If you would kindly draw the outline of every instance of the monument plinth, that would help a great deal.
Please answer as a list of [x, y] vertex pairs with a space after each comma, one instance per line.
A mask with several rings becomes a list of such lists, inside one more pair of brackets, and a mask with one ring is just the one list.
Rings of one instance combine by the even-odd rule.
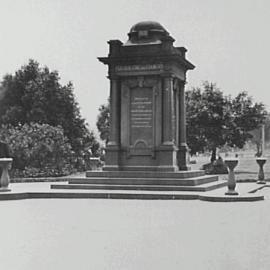
[[185, 54], [187, 50], [183, 47], [174, 47], [174, 40], [166, 30], [157, 22], [142, 22], [133, 26], [128, 34], [129, 38], [126, 43], [116, 40], [109, 41], [109, 57], [100, 57], [100, 61], [108, 66], [108, 77], [110, 81], [110, 106], [111, 114], [110, 137], [106, 148], [105, 171], [161, 171], [174, 172], [180, 170], [187, 170], [186, 157], [187, 146], [186, 144], [185, 99], [184, 89], [186, 81], [186, 72], [195, 67], [186, 58]]

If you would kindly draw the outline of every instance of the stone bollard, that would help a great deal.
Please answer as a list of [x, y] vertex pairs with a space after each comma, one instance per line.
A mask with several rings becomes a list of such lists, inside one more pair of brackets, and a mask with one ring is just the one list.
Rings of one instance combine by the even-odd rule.
[[228, 177], [228, 191], [224, 194], [227, 195], [238, 195], [238, 192], [235, 191], [236, 183], [234, 171], [234, 169], [237, 165], [238, 163], [238, 159], [227, 159], [224, 161], [229, 170]]
[[0, 158], [0, 166], [2, 169], [2, 173], [0, 181], [0, 192], [10, 191], [10, 189], [8, 188], [10, 181], [10, 179], [8, 171], [10, 169], [13, 159], [11, 158]]
[[259, 166], [259, 168], [258, 179], [257, 184], [266, 184], [264, 173], [264, 171], [263, 167], [267, 160], [266, 158], [260, 157], [261, 158], [257, 158], [256, 161]]

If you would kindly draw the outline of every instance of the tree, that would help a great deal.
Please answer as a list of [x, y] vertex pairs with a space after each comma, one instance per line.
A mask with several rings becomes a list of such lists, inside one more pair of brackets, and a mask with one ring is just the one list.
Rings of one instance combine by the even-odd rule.
[[258, 127], [264, 121], [266, 113], [263, 103], [254, 103], [251, 97], [245, 92], [241, 92], [233, 99], [229, 96], [224, 96], [222, 92], [218, 89], [216, 85], [208, 82], [204, 82], [202, 88], [194, 88], [191, 90], [186, 92], [187, 114], [187, 136], [188, 144], [191, 149], [192, 154], [198, 151], [202, 151], [207, 149], [212, 151], [211, 162], [213, 162], [216, 158], [216, 149], [225, 145], [242, 148], [245, 145], [246, 141], [252, 137], [250, 131]]
[[254, 103], [252, 97], [248, 96], [247, 92], [243, 91], [238, 94], [235, 99], [231, 100], [231, 104], [230, 108], [232, 115], [232, 121], [230, 121], [230, 132], [228, 138], [228, 143], [233, 146], [235, 145], [241, 149], [249, 138], [250, 140], [252, 137], [251, 131], [255, 129], [260, 128], [263, 123], [265, 122], [267, 114], [265, 107], [263, 103]]
[[0, 101], [0, 124], [9, 124], [14, 126], [33, 123], [48, 124], [55, 127], [60, 126], [64, 129], [64, 134], [68, 139], [74, 151], [79, 155], [85, 150], [85, 145], [92, 147], [95, 152], [98, 145], [93, 133], [88, 130], [85, 120], [81, 117], [80, 110], [73, 93], [73, 86], [71, 82], [66, 85], [61, 85], [59, 75], [57, 71], [50, 71], [48, 67], [40, 67], [39, 63], [30, 59], [28, 64], [22, 67], [13, 75], [9, 74], [4, 77], [0, 87], [0, 91], [2, 98]]
[[206, 82], [203, 85], [203, 91], [199, 88], [193, 88], [193, 90], [186, 92], [187, 130], [187, 141], [193, 155], [196, 152], [202, 151], [206, 148], [212, 151], [211, 161], [216, 160], [216, 148], [225, 144], [226, 142], [226, 124], [230, 117], [227, 109], [228, 103], [224, 97], [222, 92], [214, 84]]
[[49, 176], [57, 176], [70, 174], [74, 169], [76, 158], [70, 144], [64, 134], [63, 130], [60, 126], [56, 127], [53, 127], [47, 124], [32, 123], [16, 126], [16, 127], [9, 125], [3, 125], [0, 129], [0, 139], [8, 144], [11, 150], [11, 155], [13, 158], [13, 176], [35, 177], [42, 176], [44, 177]]
[[250, 141], [252, 144], [256, 146], [256, 156], [260, 157], [263, 153], [262, 144], [262, 129], [261, 127], [256, 129], [255, 129], [251, 131], [250, 130], [250, 135], [251, 133], [252, 137]]
[[99, 131], [101, 140], [103, 140], [107, 143], [109, 140], [109, 135], [110, 125], [109, 121], [110, 117], [110, 111], [109, 102], [106, 104], [104, 104], [99, 107], [99, 112], [96, 125], [97, 125], [98, 131]]

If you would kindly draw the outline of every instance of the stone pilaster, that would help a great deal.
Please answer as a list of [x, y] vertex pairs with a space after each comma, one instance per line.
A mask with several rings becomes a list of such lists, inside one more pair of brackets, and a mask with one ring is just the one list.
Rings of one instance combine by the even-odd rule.
[[174, 123], [173, 116], [174, 110], [173, 105], [174, 107], [173, 94], [173, 78], [171, 74], [167, 74], [163, 76], [163, 80], [162, 111], [162, 145], [160, 145], [159, 150], [160, 151], [159, 162], [160, 168], [164, 168], [167, 170], [176, 171], [178, 170], [177, 163], [177, 148], [174, 141], [173, 127]]
[[118, 170], [119, 166], [119, 162], [120, 140], [120, 116], [121, 96], [119, 82], [118, 78], [114, 76], [110, 76], [110, 130], [110, 134], [109, 141], [106, 147], [106, 155], [105, 162], [106, 160], [106, 165], [103, 170]]
[[163, 112], [162, 110], [163, 118], [163, 145], [174, 145], [173, 140], [173, 78], [170, 76], [166, 76], [163, 80], [163, 88], [164, 86], [163, 93]]
[[111, 78], [110, 81], [110, 114], [111, 112], [110, 119], [110, 137], [108, 145], [112, 145], [116, 146], [119, 145], [120, 141], [120, 101], [121, 97], [120, 96], [120, 92], [119, 83], [117, 78]]
[[179, 118], [179, 148], [177, 157], [179, 170], [187, 170], [191, 169], [187, 166], [187, 151], [188, 149], [186, 141], [186, 114], [185, 95], [185, 89], [184, 91], [185, 82], [183, 82], [179, 84], [179, 113], [180, 111]]

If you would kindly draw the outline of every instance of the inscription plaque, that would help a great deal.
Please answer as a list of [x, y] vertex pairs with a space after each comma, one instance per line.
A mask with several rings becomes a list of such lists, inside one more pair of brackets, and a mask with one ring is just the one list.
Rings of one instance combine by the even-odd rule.
[[163, 68], [163, 64], [150, 64], [146, 65], [133, 65], [121, 66], [117, 66], [115, 67], [115, 71], [119, 71], [117, 72], [124, 71], [138, 71], [155, 70], [161, 70]]
[[136, 88], [131, 90], [130, 101], [130, 117], [131, 139], [131, 144], [135, 146], [136, 143], [140, 142], [144, 142], [148, 146], [152, 145], [153, 131], [153, 113], [152, 88]]

